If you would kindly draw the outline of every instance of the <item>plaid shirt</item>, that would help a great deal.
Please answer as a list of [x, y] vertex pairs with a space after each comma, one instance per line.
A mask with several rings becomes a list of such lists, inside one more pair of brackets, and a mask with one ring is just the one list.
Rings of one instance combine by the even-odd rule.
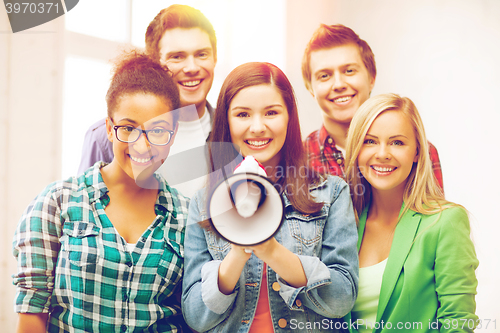
[[156, 218], [139, 240], [132, 251], [127, 250], [126, 242], [118, 233], [105, 214], [105, 207], [111, 202], [99, 169], [105, 164], [100, 161], [79, 177], [53, 183], [34, 199], [23, 214], [14, 237], [13, 252], [18, 262], [18, 273], [13, 276], [17, 289], [15, 301], [15, 311], [21, 313], [50, 313], [47, 326], [47, 332], [179, 332], [182, 319], [179, 301], [173, 294], [179, 292], [183, 271], [184, 243], [184, 231], [188, 209], [188, 200], [171, 188], [159, 177], [160, 186], [155, 207]]
[[[321, 174], [330, 174], [340, 176], [345, 179], [344, 168], [344, 157], [341, 151], [337, 150], [334, 140], [329, 135], [324, 126], [323, 126], [318, 130], [313, 132], [305, 139], [304, 144], [308, 157], [309, 167]], [[429, 141], [429, 152], [432, 163], [435, 176], [439, 186], [444, 190], [443, 183], [442, 171], [437, 150]]]

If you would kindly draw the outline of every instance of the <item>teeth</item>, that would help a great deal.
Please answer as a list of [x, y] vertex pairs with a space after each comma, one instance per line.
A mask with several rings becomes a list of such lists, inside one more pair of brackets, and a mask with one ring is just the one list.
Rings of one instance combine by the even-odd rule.
[[195, 81], [191, 81], [181, 82], [181, 85], [189, 87], [192, 87], [197, 85], [200, 84], [201, 80], [197, 80]]
[[270, 142], [272, 140], [261, 141], [247, 140], [246, 142], [251, 145], [254, 146], [262, 146]]
[[352, 96], [344, 96], [346, 97], [342, 97], [335, 99], [334, 100], [335, 103], [339, 103], [346, 102], [352, 99]]
[[379, 167], [373, 166], [373, 169], [380, 172], [389, 172], [394, 170], [394, 168], [390, 167], [392, 168], [384, 167]]
[[134, 161], [140, 163], [146, 163], [150, 161], [154, 157], [146, 158], [148, 159], [141, 158], [137, 158], [130, 155], [130, 158]]

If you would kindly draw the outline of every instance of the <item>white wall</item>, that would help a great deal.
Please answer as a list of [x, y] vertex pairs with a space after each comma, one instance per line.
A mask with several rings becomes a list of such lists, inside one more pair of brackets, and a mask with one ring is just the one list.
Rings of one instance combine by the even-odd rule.
[[32, 199], [50, 182], [60, 177], [61, 167], [61, 124], [62, 58], [60, 33], [63, 29], [62, 20], [58, 19], [23, 33], [10, 34], [10, 28], [5, 11], [0, 8], [0, 225], [0, 332], [13, 332], [16, 316], [13, 311], [14, 289], [11, 276], [16, 270], [16, 264], [11, 250], [14, 231], [21, 214]]
[[[496, 282], [500, 276], [500, 242], [495, 240], [500, 230], [499, 218], [491, 212], [500, 201], [498, 174], [492, 172], [500, 163], [497, 135], [500, 119], [500, 103], [496, 97], [500, 92], [500, 3], [496, 0], [442, 0], [438, 2], [426, 0], [415, 1], [383, 0], [286, 0], [286, 28], [278, 33], [274, 30], [271, 38], [284, 38], [277, 44], [286, 49], [270, 53], [269, 32], [274, 22], [260, 19], [258, 30], [247, 20], [234, 19], [234, 31], [245, 29], [254, 32], [251, 46], [247, 50], [252, 52], [259, 61], [286, 57], [280, 65], [292, 81], [298, 98], [303, 136], [320, 126], [321, 118], [319, 109], [303, 85], [300, 70], [303, 49], [319, 23], [341, 23], [351, 27], [370, 44], [376, 56], [378, 75], [373, 94], [395, 92], [412, 98], [422, 114], [429, 139], [438, 147], [443, 168], [446, 196], [462, 204], [471, 211], [475, 245], [480, 262], [478, 277], [477, 313], [481, 319], [497, 319], [497, 331], [500, 332], [500, 286]], [[64, 54], [64, 17], [23, 33], [11, 34], [5, 11], [0, 5], [0, 277], [0, 328], [8, 333], [14, 330], [12, 273], [16, 270], [11, 253], [11, 243], [14, 229], [22, 212], [29, 202], [46, 184], [61, 177], [61, 101]], [[274, 6], [267, 6], [265, 1], [252, 2], [256, 14], [277, 8], [273, 0], [268, 0]], [[248, 57], [243, 40], [238, 43], [239, 52], [228, 52], [218, 61], [241, 54]], [[228, 66], [219, 63], [215, 71], [228, 72]], [[255, 41], [263, 39], [263, 49], [257, 49]], [[26, 138], [26, 133], [43, 133], [36, 136]], [[242, 59], [231, 59], [232, 64], [240, 64]], [[238, 37], [234, 34], [225, 34], [233, 40]], [[282, 20], [283, 13], [274, 13]], [[230, 15], [239, 15], [236, 10]]]

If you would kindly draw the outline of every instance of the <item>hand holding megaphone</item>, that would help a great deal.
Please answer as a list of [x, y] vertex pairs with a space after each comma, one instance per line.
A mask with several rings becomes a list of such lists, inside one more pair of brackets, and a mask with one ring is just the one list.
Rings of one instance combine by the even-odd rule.
[[243, 246], [250, 246], [262, 243], [274, 236], [283, 221], [284, 213], [284, 207], [283, 200], [271, 181], [267, 177], [264, 168], [251, 156], [247, 156], [243, 162], [236, 168], [234, 174], [221, 181], [210, 194], [208, 208], [213, 227], [225, 239], [232, 243]]

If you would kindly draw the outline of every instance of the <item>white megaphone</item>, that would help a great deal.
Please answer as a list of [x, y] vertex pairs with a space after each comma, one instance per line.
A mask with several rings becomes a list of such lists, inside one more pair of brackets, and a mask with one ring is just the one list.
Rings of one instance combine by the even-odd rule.
[[259, 244], [273, 237], [280, 227], [284, 217], [284, 204], [283, 199], [267, 176], [263, 167], [251, 156], [247, 156], [244, 160], [235, 170], [233, 174], [220, 182], [214, 189], [209, 197], [208, 208], [213, 227], [223, 238], [232, 243], [243, 246], [250, 246]]

